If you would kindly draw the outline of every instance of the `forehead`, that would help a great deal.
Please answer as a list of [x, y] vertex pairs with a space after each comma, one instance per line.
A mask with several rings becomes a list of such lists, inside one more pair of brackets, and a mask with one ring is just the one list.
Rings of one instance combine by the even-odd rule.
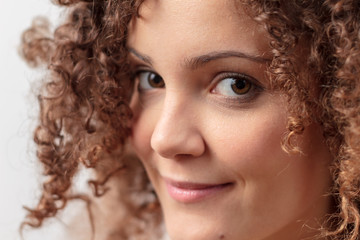
[[149, 55], [162, 54], [167, 49], [176, 50], [181, 48], [183, 56], [187, 56], [204, 53], [208, 51], [221, 50], [229, 50], [240, 49], [246, 53], [253, 55], [265, 56], [268, 52], [268, 42], [266, 36], [265, 29], [248, 16], [242, 8], [240, 4], [236, 4], [234, 0], [145, 0], [139, 10], [140, 17], [133, 19], [129, 26], [129, 33], [128, 44]]
[[[145, 0], [142, 4], [139, 10], [139, 14], [142, 19], [155, 24], [159, 21], [162, 21], [165, 16], [168, 24], [176, 23], [184, 27], [190, 24], [195, 24], [202, 23], [201, 27], [208, 27], [205, 25], [211, 25], [213, 28], [213, 23], [217, 23], [218, 27], [221, 27], [222, 22], [218, 22], [219, 19], [236, 21], [240, 10], [241, 14], [243, 14], [240, 5], [239, 8], [234, 0], [163, 0]], [[181, 22], [177, 21], [181, 19]]]

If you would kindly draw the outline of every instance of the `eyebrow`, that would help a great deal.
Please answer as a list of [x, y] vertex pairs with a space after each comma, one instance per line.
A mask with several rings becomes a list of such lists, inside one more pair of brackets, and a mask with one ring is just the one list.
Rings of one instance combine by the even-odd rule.
[[[204, 65], [209, 62], [219, 59], [235, 57], [239, 58], [243, 58], [251, 61], [259, 63], [264, 63], [269, 62], [272, 60], [271, 59], [259, 56], [249, 54], [237, 51], [214, 51], [216, 52], [212, 52], [202, 55], [198, 56], [188, 59], [186, 58], [184, 61], [186, 67], [192, 69], [196, 69]], [[153, 66], [153, 60], [148, 56], [140, 53], [136, 50], [134, 48], [128, 47], [129, 52], [144, 62], [149, 64], [149, 65]]]

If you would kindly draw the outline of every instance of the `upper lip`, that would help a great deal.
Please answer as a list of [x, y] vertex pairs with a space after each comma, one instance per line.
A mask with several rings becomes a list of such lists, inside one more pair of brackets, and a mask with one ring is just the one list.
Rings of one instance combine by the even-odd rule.
[[230, 184], [230, 182], [218, 183], [199, 183], [184, 181], [176, 181], [168, 178], [164, 178], [165, 182], [170, 185], [177, 188], [194, 190], [198, 190], [203, 189], [210, 188], [227, 184]]

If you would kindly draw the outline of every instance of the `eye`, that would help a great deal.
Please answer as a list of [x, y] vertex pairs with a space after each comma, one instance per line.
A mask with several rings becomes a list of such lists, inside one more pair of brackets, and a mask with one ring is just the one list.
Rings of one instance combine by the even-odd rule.
[[236, 97], [242, 95], [248, 94], [255, 86], [252, 82], [250, 77], [246, 76], [247, 75], [238, 74], [234, 75], [230, 76], [226, 76], [220, 81], [217, 84], [212, 90], [211, 92], [214, 93], [230, 97]]
[[140, 71], [136, 74], [139, 81], [138, 89], [141, 90], [147, 90], [155, 88], [162, 88], [165, 86], [165, 82], [163, 80], [161, 76], [153, 72], [149, 71]]

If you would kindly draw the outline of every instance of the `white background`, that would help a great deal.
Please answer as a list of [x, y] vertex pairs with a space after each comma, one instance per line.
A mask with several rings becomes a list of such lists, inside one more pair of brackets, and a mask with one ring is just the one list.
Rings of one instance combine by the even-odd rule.
[[[33, 18], [40, 15], [48, 17], [53, 23], [60, 15], [61, 9], [51, 4], [49, 0], [0, 0], [0, 240], [19, 240], [19, 226], [26, 213], [22, 206], [24, 205], [33, 207], [40, 194], [40, 186], [41, 172], [36, 162], [34, 145], [31, 140], [33, 129], [36, 123], [37, 105], [35, 93], [36, 81], [40, 79], [41, 74], [37, 71], [31, 69], [22, 61], [17, 52], [20, 41], [21, 32], [30, 26]], [[48, 222], [46, 227], [40, 230], [32, 231], [25, 231], [24, 240], [53, 240], [59, 231], [59, 227], [53, 227]]]

